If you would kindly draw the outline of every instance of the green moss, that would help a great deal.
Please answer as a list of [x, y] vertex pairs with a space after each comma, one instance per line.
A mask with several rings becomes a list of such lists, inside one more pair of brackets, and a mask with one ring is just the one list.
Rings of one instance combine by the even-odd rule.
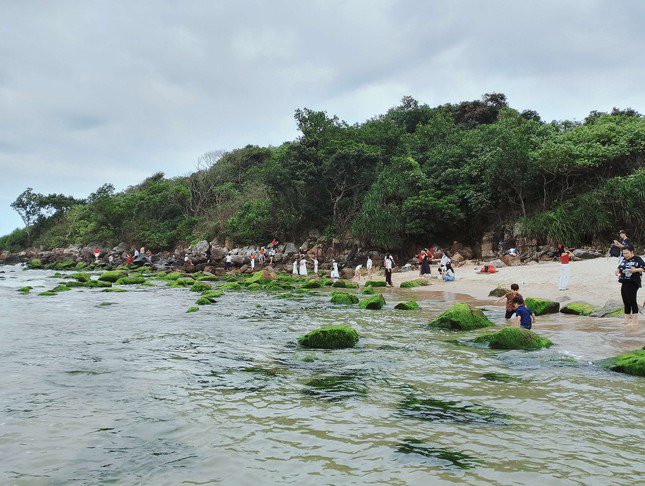
[[622, 373], [636, 376], [645, 377], [645, 348], [636, 350], [603, 360], [597, 362], [598, 365], [609, 370]]
[[403, 282], [400, 285], [401, 288], [412, 288], [422, 286], [426, 286], [431, 285], [426, 280], [422, 279], [417, 279], [409, 281]]
[[144, 277], [136, 276], [126, 276], [128, 277], [123, 277], [119, 279], [115, 282], [115, 285], [133, 285], [144, 284], [146, 281]]
[[212, 301], [207, 297], [202, 296], [195, 301], [195, 304], [199, 306], [200, 305], [208, 305], [212, 303]]
[[311, 331], [298, 339], [298, 343], [304, 347], [322, 349], [335, 349], [350, 348], [355, 346], [359, 339], [358, 333], [352, 328], [348, 326], [337, 325], [328, 326]]
[[596, 310], [596, 306], [583, 302], [572, 302], [563, 307], [560, 311], [560, 313], [577, 315], [588, 316]]
[[72, 268], [75, 267], [75, 263], [72, 259], [68, 259], [61, 262], [57, 262], [54, 266], [55, 269], [60, 270], [67, 270]]
[[85, 273], [78, 272], [67, 276], [70, 278], [76, 280], [80, 282], [89, 282], [91, 279], [89, 274]]
[[364, 283], [365, 287], [386, 287], [386, 282], [384, 281], [375, 281], [369, 280]]
[[27, 294], [34, 288], [30, 286], [24, 286], [18, 289], [17, 290], [17, 291], [24, 294]]
[[74, 268], [78, 270], [81, 270], [87, 268], [89, 265], [87, 263], [83, 262], [78, 262], [75, 266]]
[[43, 264], [41, 260], [36, 258], [31, 260], [30, 261], [27, 265], [28, 268], [33, 269], [39, 269], [43, 268]]
[[111, 282], [96, 280], [90, 280], [86, 285], [92, 288], [107, 288], [112, 287], [112, 283]]
[[362, 309], [367, 309], [378, 310], [382, 308], [385, 304], [385, 300], [382, 294], [372, 296], [362, 299], [359, 303], [359, 307]]
[[275, 298], [280, 299], [288, 299], [296, 297], [293, 293], [287, 292], [286, 293], [282, 293], [275, 296]]
[[252, 283], [247, 286], [247, 290], [252, 291], [259, 291], [263, 289], [263, 287], [261, 284], [257, 283]]
[[256, 272], [250, 277], [247, 278], [243, 281], [247, 284], [251, 284], [255, 283], [263, 285], [267, 284], [273, 280], [273, 278], [269, 277], [268, 274], [266, 276], [264, 271], [261, 270]]
[[525, 301], [527, 307], [537, 316], [554, 313], [558, 313], [560, 308], [560, 303], [544, 299], [531, 298], [527, 298]]
[[343, 280], [339, 280], [330, 285], [334, 288], [358, 288], [358, 285]]
[[105, 307], [117, 304], [114, 302], [101, 302], [98, 306]]
[[162, 277], [163, 278], [167, 280], [174, 281], [186, 275], [180, 272], [172, 272], [167, 274]]
[[65, 275], [61, 274], [60, 272], [56, 272], [55, 274], [49, 276], [48, 278], [65, 278]]
[[491, 372], [482, 374], [482, 378], [487, 379], [485, 380], [507, 383], [518, 382], [522, 382], [525, 380], [503, 373]]
[[552, 346], [553, 344], [549, 339], [542, 337], [535, 333], [529, 330], [516, 327], [507, 327], [494, 333], [481, 336], [473, 340], [474, 343], [484, 343], [488, 344], [490, 348], [510, 350], [512, 349], [521, 350], [536, 350]]
[[282, 286], [275, 282], [271, 282], [265, 286], [265, 290], [271, 292], [280, 292], [285, 289]]
[[401, 454], [412, 455], [417, 455], [437, 463], [436, 465], [442, 469], [470, 469], [481, 464], [481, 460], [475, 458], [466, 454], [447, 448], [443, 448], [434, 446], [430, 447], [424, 446], [422, 441], [415, 439], [406, 439], [397, 445], [396, 452]]
[[465, 303], [457, 303], [440, 315], [433, 321], [429, 323], [429, 326], [454, 330], [466, 331], [476, 329], [493, 326], [493, 324], [484, 314], [481, 310], [473, 307]]
[[222, 291], [210, 289], [203, 292], [202, 291], [202, 296], [211, 299], [219, 298], [225, 294]]
[[331, 293], [331, 303], [337, 304], [350, 305], [357, 304], [359, 301], [358, 296], [350, 294], [346, 292], [340, 292], [336, 291]]
[[234, 291], [241, 290], [241, 287], [242, 288], [240, 284], [235, 282], [228, 282], [218, 287], [222, 291]]
[[315, 289], [320, 288], [323, 286], [321, 282], [317, 280], [311, 279], [303, 283], [301, 287], [305, 289]]
[[64, 285], [68, 287], [73, 288], [87, 287], [89, 284], [85, 282], [75, 281], [64, 281], [59, 284]]
[[371, 287], [365, 287], [362, 292], [362, 294], [367, 295], [375, 295], [376, 293], [374, 289], [370, 286]]
[[367, 396], [367, 388], [357, 380], [355, 374], [347, 374], [345, 375], [336, 375], [319, 377], [311, 380], [306, 383], [304, 393], [309, 396], [324, 400], [335, 401], [356, 397], [361, 398]]
[[430, 398], [431, 399], [421, 399], [414, 396], [408, 396], [399, 404], [399, 411], [401, 415], [428, 421], [437, 422], [474, 423], [491, 423], [504, 424], [509, 416], [492, 408], [468, 402], [465, 403], [461, 402]]
[[186, 313], [191, 313], [199, 311], [199, 307], [195, 306], [192, 306], [187, 309]]
[[224, 274], [226, 275], [222, 275], [220, 278], [221, 281], [230, 282], [235, 282], [239, 279], [238, 278], [236, 275]]
[[127, 290], [122, 288], [105, 288], [101, 291], [104, 292], [127, 292]]
[[402, 310], [416, 310], [420, 308], [419, 304], [415, 301], [409, 301], [405, 302], [402, 302], [398, 303], [395, 307], [395, 309]]
[[196, 283], [193, 283], [190, 289], [191, 291], [196, 292], [202, 292], [207, 291], [212, 289], [211, 285], [207, 283], [198, 282], [194, 282]]
[[62, 284], [58, 285], [50, 290], [53, 292], [60, 292], [69, 291], [72, 289], [66, 285], [63, 285]]
[[512, 290], [499, 286], [498, 287], [490, 291], [488, 295], [490, 297], [502, 297], [506, 295], [508, 293]]
[[49, 290], [51, 291], [47, 291], [41, 292], [37, 295], [44, 296], [53, 296], [57, 295], [57, 293], [53, 291]]
[[196, 280], [201, 281], [211, 281], [209, 282], [219, 281], [220, 279], [217, 275], [207, 274], [205, 275], [201, 275], [196, 278]]
[[98, 278], [98, 280], [103, 281], [105, 281], [113, 283], [122, 278], [127, 276], [127, 273], [122, 271], [115, 270], [113, 271], [107, 271], [101, 274]]

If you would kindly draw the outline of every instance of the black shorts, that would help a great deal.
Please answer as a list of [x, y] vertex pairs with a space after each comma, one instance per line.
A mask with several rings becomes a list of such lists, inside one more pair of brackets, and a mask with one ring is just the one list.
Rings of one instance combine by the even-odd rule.
[[515, 314], [515, 310], [511, 311], [506, 311], [505, 314], [505, 319], [509, 319]]

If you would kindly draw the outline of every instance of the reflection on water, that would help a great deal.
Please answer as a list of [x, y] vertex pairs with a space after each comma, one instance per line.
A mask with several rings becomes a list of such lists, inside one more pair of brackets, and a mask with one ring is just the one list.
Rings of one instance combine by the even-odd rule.
[[[537, 330], [557, 343], [553, 348], [535, 353], [493, 351], [455, 345], [455, 333], [428, 329], [423, 324], [451, 304], [448, 300], [425, 295], [420, 312], [394, 312], [392, 303], [414, 296], [386, 293], [388, 308], [378, 312], [330, 306], [325, 292], [297, 299], [279, 299], [257, 292], [230, 292], [192, 315], [184, 312], [197, 299], [193, 291], [164, 287], [128, 287], [128, 292], [107, 294], [98, 289], [74, 289], [50, 298], [35, 295], [53, 286], [50, 272], [3, 268], [0, 291], [0, 484], [134, 483], [163, 484], [222, 482], [240, 484], [300, 484], [357, 483], [426, 484], [439, 481], [478, 484], [599, 484], [640, 482], [645, 472], [642, 443], [645, 420], [644, 380], [597, 369], [589, 362], [643, 346], [643, 330], [625, 332], [619, 321], [561, 316], [540, 319]], [[307, 350], [297, 347], [296, 338], [315, 326], [347, 322], [362, 334], [358, 348], [339, 351]], [[501, 326], [503, 317], [498, 307], [489, 314]], [[29, 284], [35, 290], [25, 296], [16, 290]]]

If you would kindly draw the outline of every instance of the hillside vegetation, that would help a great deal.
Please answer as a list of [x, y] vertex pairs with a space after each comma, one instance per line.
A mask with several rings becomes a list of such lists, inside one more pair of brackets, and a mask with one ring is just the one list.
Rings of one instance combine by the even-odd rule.
[[305, 109], [295, 111], [295, 118], [301, 137], [276, 147], [247, 146], [230, 152], [204, 154], [197, 169], [191, 176], [168, 179], [161, 172], [119, 193], [111, 184], [103, 185], [84, 201], [58, 194], [42, 195], [27, 189], [13, 204], [27, 226], [0, 239], [0, 249], [14, 250], [32, 245], [55, 247], [92, 242], [113, 245], [121, 241], [142, 243], [151, 248], [166, 249], [183, 242], [215, 237], [241, 243], [267, 242], [273, 239], [300, 241], [312, 233], [324, 240], [358, 238], [366, 245], [394, 250], [412, 244], [452, 241], [475, 243], [487, 232], [503, 233], [504, 228], [521, 228], [522, 235], [542, 241], [560, 241], [570, 245], [606, 241], [618, 227], [625, 227], [636, 241], [645, 241], [645, 118], [634, 111], [614, 109], [612, 113], [593, 112], [582, 122], [565, 121], [545, 123], [535, 111], [519, 111], [510, 107], [502, 94], [487, 94], [481, 100], [431, 107], [408, 97], [385, 114], [352, 126], [327, 113]]

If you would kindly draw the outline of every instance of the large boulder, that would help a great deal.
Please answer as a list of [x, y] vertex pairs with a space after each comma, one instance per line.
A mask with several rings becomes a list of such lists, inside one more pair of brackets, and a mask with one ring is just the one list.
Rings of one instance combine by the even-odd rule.
[[503, 286], [498, 286], [498, 287], [490, 291], [488, 295], [490, 297], [502, 297], [504, 296], [511, 291], [510, 289], [502, 287]]
[[495, 267], [496, 268], [502, 268], [506, 266], [506, 264], [500, 259], [496, 259], [488, 263], [491, 265]]
[[409, 301], [405, 302], [402, 302], [398, 303], [395, 307], [395, 309], [400, 310], [416, 310], [420, 308], [419, 304], [415, 301]]
[[193, 245], [191, 245], [190, 250], [193, 254], [205, 254], [209, 247], [209, 245], [208, 241], [204, 240], [203, 240]]
[[598, 258], [603, 256], [602, 254], [594, 250], [578, 249], [577, 249], [573, 251], [573, 256], [580, 259], [593, 259]]
[[331, 303], [337, 304], [350, 305], [357, 304], [359, 301], [358, 296], [344, 292], [335, 291], [331, 293]]
[[588, 316], [592, 314], [596, 310], [596, 306], [583, 302], [572, 302], [561, 308], [560, 312], [566, 314]]
[[289, 242], [285, 244], [284, 249], [282, 252], [282, 254], [288, 257], [297, 253], [298, 253], [298, 247], [294, 244], [290, 242]]
[[536, 350], [552, 346], [553, 344], [549, 339], [542, 337], [535, 333], [527, 329], [523, 329], [518, 327], [506, 327], [501, 330], [494, 333], [481, 336], [473, 340], [474, 343], [485, 343], [491, 348], [495, 349], [516, 350]]
[[505, 255], [501, 258], [501, 259], [503, 263], [507, 266], [517, 266], [521, 264], [521, 260], [519, 256], [516, 256], [509, 254]]
[[461, 263], [465, 261], [467, 259], [459, 253], [454, 253], [452, 257], [451, 258], [452, 262], [456, 265]]
[[596, 362], [600, 366], [609, 370], [641, 377], [645, 377], [645, 346], [644, 348], [619, 355], [615, 357], [606, 359]]
[[269, 267], [262, 270], [256, 272], [250, 277], [246, 278], [244, 282], [247, 284], [251, 284], [255, 283], [262, 284], [267, 284], [273, 280], [276, 276], [276, 273]]
[[217, 246], [213, 246], [211, 250], [211, 260], [212, 262], [219, 261], [223, 260], [226, 256], [228, 254], [228, 250], [226, 248]]
[[350, 348], [355, 346], [359, 339], [358, 333], [352, 328], [348, 326], [338, 325], [333, 326], [328, 326], [311, 331], [298, 339], [298, 343], [302, 346], [309, 348], [324, 349], [337, 349]]
[[560, 309], [560, 303], [553, 301], [545, 299], [531, 298], [527, 298], [525, 302], [527, 307], [537, 316], [548, 314], [558, 313]]
[[589, 315], [592, 317], [599, 317], [603, 318], [610, 317], [621, 317], [624, 312], [624, 306], [622, 302], [615, 300], [608, 300], [602, 307], [595, 310]]
[[359, 307], [362, 309], [368, 309], [377, 310], [382, 308], [385, 304], [385, 300], [382, 294], [378, 294], [370, 297], [365, 298], [359, 302]]
[[454, 330], [464, 331], [488, 327], [495, 325], [484, 315], [482, 310], [475, 308], [468, 304], [464, 303], [457, 303], [436, 318], [436, 319], [429, 323], [429, 327], [435, 327]]
[[113, 271], [107, 271], [101, 274], [98, 278], [98, 280], [103, 281], [114, 283], [118, 280], [122, 278], [127, 276], [127, 273], [121, 271], [115, 270]]

